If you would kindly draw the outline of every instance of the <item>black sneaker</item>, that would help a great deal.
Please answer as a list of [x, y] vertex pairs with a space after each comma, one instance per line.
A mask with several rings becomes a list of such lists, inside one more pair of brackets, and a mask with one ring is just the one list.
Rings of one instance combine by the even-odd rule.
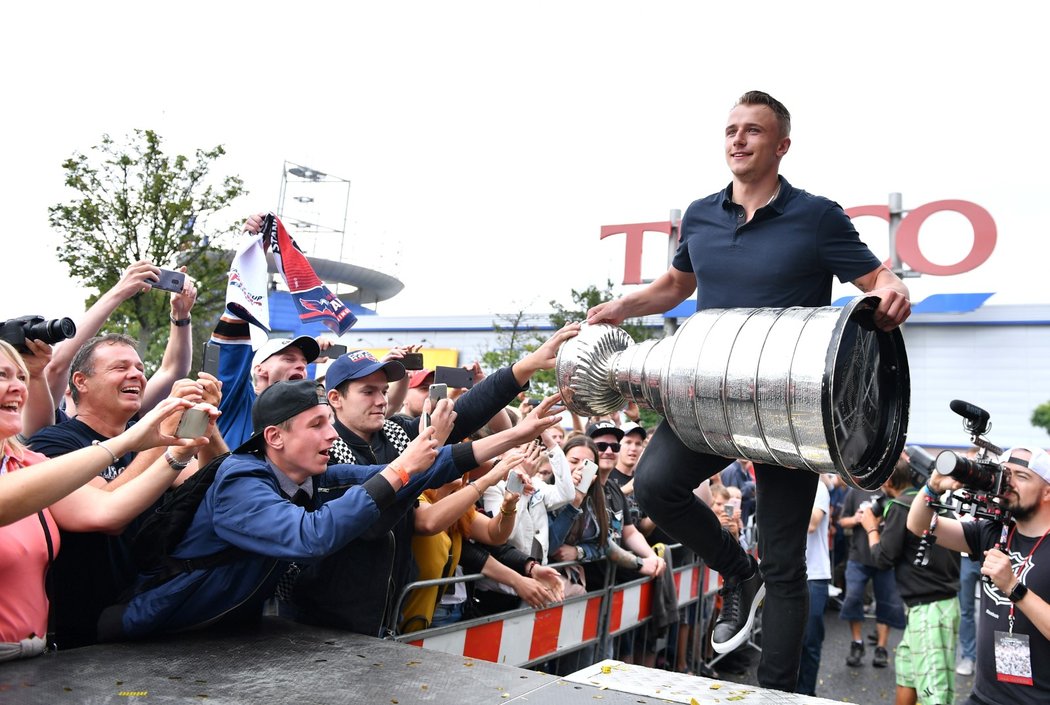
[[756, 564], [753, 576], [745, 580], [731, 583], [727, 582], [719, 593], [722, 597], [722, 606], [720, 616], [713, 629], [711, 644], [716, 653], [723, 654], [734, 650], [746, 641], [753, 626], [756, 612], [764, 597], [765, 589], [761, 575]]
[[850, 647], [850, 653], [846, 660], [847, 665], [853, 667], [861, 666], [865, 651], [864, 643], [860, 641], [852, 641]]
[[875, 654], [873, 658], [872, 665], [878, 668], [885, 668], [888, 664], [888, 653], [886, 647], [877, 646], [875, 649]]

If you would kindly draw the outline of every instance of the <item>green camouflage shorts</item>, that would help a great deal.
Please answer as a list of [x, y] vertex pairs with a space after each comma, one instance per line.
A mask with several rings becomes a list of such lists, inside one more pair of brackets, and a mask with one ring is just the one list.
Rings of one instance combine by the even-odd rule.
[[896, 650], [895, 664], [897, 685], [916, 689], [918, 701], [925, 705], [950, 704], [955, 702], [954, 689], [954, 672], [955, 652], [960, 615], [958, 599], [953, 598], [916, 606], [908, 609], [907, 624], [902, 639]]

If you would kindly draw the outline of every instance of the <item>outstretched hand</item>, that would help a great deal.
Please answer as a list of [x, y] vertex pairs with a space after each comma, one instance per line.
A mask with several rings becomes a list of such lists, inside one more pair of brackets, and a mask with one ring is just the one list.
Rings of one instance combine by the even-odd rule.
[[[210, 441], [206, 435], [195, 438], [179, 438], [174, 435], [174, 430], [177, 423], [172, 423], [172, 419], [177, 420], [185, 410], [195, 405], [186, 399], [169, 397], [162, 401], [134, 425], [122, 434], [135, 451], [166, 445], [171, 446], [204, 446]], [[218, 409], [210, 409], [209, 414], [213, 420], [219, 416]]]
[[547, 429], [557, 424], [560, 420], [560, 414], [565, 410], [561, 403], [561, 394], [557, 393], [543, 399], [516, 427], [527, 441], [537, 438]]
[[622, 299], [615, 299], [615, 300], [602, 303], [589, 309], [586, 314], [586, 320], [587, 324], [592, 325], [600, 323], [604, 323], [617, 326], [622, 324], [627, 317], [622, 303]]

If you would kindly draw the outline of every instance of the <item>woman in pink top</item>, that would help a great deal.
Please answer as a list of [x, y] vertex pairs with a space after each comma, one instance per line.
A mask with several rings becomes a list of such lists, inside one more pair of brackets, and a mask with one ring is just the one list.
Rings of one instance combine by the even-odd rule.
[[[86, 483], [107, 467], [114, 459], [130, 452], [162, 445], [200, 445], [204, 439], [177, 439], [159, 429], [161, 421], [193, 404], [183, 399], [168, 398], [130, 429], [112, 439], [51, 460], [24, 448], [16, 438], [23, 428], [22, 415], [27, 403], [30, 371], [22, 357], [10, 344], [0, 340], [0, 521], [0, 644], [0, 661], [37, 655], [44, 651], [48, 617], [48, 604], [44, 587], [46, 570], [59, 548], [59, 531], [47, 507]], [[41, 377], [50, 355], [48, 346], [34, 345], [32, 375]]]

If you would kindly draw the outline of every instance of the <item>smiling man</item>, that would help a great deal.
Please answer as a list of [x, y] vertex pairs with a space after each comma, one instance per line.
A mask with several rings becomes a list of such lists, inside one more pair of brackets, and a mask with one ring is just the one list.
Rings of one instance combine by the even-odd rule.
[[[161, 448], [113, 458], [112, 463], [90, 484], [121, 496], [119, 512], [101, 507], [90, 492], [76, 491], [51, 508], [61, 530], [62, 550], [51, 567], [52, 597], [52, 623], [57, 646], [64, 649], [96, 642], [96, 622], [103, 608], [112, 603], [133, 581], [136, 573], [124, 529], [135, 524], [135, 517], [150, 507], [181, 473], [192, 473], [196, 467], [191, 448], [167, 453]], [[38, 432], [29, 441], [30, 448], [48, 457], [56, 457], [119, 436], [139, 413], [146, 384], [142, 362], [133, 339], [123, 335], [111, 334], [88, 340], [72, 359], [68, 384], [76, 406], [76, 417]], [[176, 394], [200, 402], [207, 387], [210, 401], [218, 402], [218, 385], [211, 381], [176, 381]], [[214, 428], [216, 444], [205, 451], [206, 457], [225, 450]]]
[[[669, 269], [650, 285], [588, 311], [587, 322], [621, 324], [626, 318], [664, 313], [697, 291], [697, 310], [716, 308], [816, 307], [830, 305], [833, 276], [881, 298], [874, 320], [882, 330], [894, 329], [911, 314], [907, 288], [862, 242], [840, 205], [792, 186], [779, 173], [779, 164], [790, 148], [791, 117], [784, 104], [760, 90], [742, 94], [729, 114], [724, 134], [724, 153], [733, 181], [721, 191], [691, 203], [682, 221], [680, 244]], [[758, 515], [760, 566], [721, 525], [710, 509], [693, 495], [693, 488], [726, 466], [729, 459], [693, 452], [663, 422], [654, 433], [636, 470], [635, 490], [639, 503], [658, 526], [696, 552], [724, 577], [723, 608], [712, 635], [712, 647], [725, 654], [746, 641], [763, 595], [767, 595], [762, 650], [757, 679], [762, 686], [791, 692], [795, 689], [809, 599], [805, 561], [807, 529], [819, 477], [812, 472], [756, 464], [757, 493], [763, 509]]]

